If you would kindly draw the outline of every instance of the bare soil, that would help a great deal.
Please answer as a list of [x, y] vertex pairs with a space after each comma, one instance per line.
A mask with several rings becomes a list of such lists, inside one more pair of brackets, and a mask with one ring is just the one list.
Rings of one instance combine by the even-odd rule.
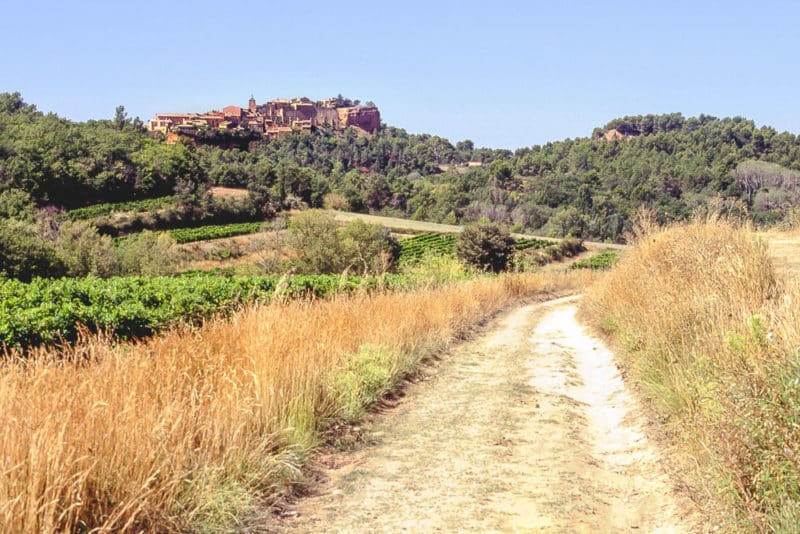
[[210, 192], [212, 196], [223, 197], [246, 197], [249, 193], [247, 189], [241, 188], [232, 188], [219, 186], [215, 186], [210, 188]]
[[693, 530], [687, 502], [675, 491], [660, 464], [660, 451], [645, 437], [643, 413], [626, 389], [609, 350], [577, 322], [575, 297], [516, 308], [497, 319], [482, 335], [450, 352], [423, 373], [420, 384], [411, 387], [395, 407], [379, 414], [360, 432], [364, 442], [353, 451], [332, 453], [320, 460], [319, 479], [310, 486], [311, 495], [292, 504], [269, 522], [268, 530], [284, 532], [436, 532], [467, 531], [500, 532], [685, 532]]

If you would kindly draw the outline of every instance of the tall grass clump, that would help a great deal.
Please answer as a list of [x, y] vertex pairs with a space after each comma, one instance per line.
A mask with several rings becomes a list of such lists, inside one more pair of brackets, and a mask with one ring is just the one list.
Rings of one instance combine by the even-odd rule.
[[633, 238], [632, 245], [617, 267], [593, 288], [586, 302], [589, 313], [620, 347], [628, 369], [654, 407], [663, 415], [696, 471], [689, 481], [730, 529], [761, 532], [790, 532], [800, 524], [800, 292], [795, 285], [785, 284], [773, 268], [767, 247], [746, 228], [726, 220], [710, 219], [660, 228], [644, 225]]
[[420, 291], [352, 295], [327, 301], [279, 301], [248, 308], [231, 319], [210, 321], [199, 328], [174, 330], [140, 343], [121, 344], [94, 335], [64, 348], [43, 348], [7, 355], [0, 368], [0, 525], [5, 532], [122, 531], [231, 531], [300, 478], [304, 458], [338, 420], [356, 420], [363, 409], [415, 368], [422, 358], [458, 339], [478, 322], [516, 298], [576, 287], [587, 279], [578, 275], [528, 275], [484, 278]]

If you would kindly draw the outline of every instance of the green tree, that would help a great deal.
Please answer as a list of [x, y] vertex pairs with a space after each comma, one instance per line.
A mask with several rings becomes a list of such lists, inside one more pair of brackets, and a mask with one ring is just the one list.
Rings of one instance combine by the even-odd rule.
[[115, 108], [115, 116], [113, 120], [113, 124], [115, 129], [119, 130], [123, 130], [126, 126], [130, 124], [130, 120], [127, 115], [124, 105], [120, 105]]
[[459, 235], [455, 247], [455, 253], [463, 261], [484, 271], [497, 272], [505, 270], [514, 252], [514, 240], [506, 229], [497, 224], [488, 222], [479, 222], [468, 226]]
[[12, 188], [0, 193], [0, 219], [14, 219], [22, 221], [31, 221], [35, 214], [35, 204], [30, 194], [20, 189]]

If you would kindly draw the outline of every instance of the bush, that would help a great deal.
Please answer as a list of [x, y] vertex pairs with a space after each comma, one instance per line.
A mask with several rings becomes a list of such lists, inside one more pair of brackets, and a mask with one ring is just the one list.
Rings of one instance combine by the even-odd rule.
[[175, 241], [170, 235], [163, 233], [159, 234], [147, 231], [120, 239], [115, 254], [118, 273], [130, 275], [159, 276], [172, 274], [177, 270], [178, 252]]
[[27, 281], [35, 277], [59, 277], [65, 274], [65, 266], [58, 256], [54, 247], [48, 242], [37, 236], [30, 225], [12, 219], [10, 220], [0, 220], [0, 277], [7, 277]]
[[113, 241], [110, 237], [100, 235], [95, 227], [83, 221], [76, 221], [63, 223], [59, 230], [59, 235], [56, 242], [56, 249], [58, 256], [65, 266], [67, 275], [73, 277], [96, 276], [105, 278], [120, 273], [117, 263]]
[[396, 241], [391, 237], [388, 229], [380, 225], [370, 224], [360, 220], [354, 220], [347, 224], [340, 232], [343, 252], [350, 266], [356, 268], [363, 274], [386, 272], [393, 264], [399, 251], [395, 249]]
[[470, 265], [474, 266], [483, 271], [497, 272], [505, 270], [513, 254], [515, 242], [507, 230], [494, 223], [479, 222], [475, 224], [467, 226], [458, 237], [455, 246], [455, 252], [458, 257]]
[[294, 254], [293, 266], [297, 272], [311, 274], [321, 274], [342, 272], [347, 269], [357, 269], [365, 274], [383, 272], [390, 266], [396, 253], [396, 243], [389, 235], [388, 230], [381, 226], [369, 224], [359, 220], [352, 221], [341, 230], [332, 215], [318, 210], [310, 210], [301, 213], [292, 220], [288, 231], [287, 244]]

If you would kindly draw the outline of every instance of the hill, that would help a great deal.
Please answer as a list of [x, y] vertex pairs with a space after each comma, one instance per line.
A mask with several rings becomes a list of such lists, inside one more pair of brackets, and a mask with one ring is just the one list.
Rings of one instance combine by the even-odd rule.
[[477, 148], [468, 139], [454, 144], [442, 137], [411, 133], [385, 125], [368, 137], [351, 127], [340, 131], [322, 127], [271, 138], [249, 139], [240, 149], [182, 142], [171, 144], [148, 133], [139, 119], [129, 119], [120, 106], [115, 119], [75, 123], [51, 114], [43, 114], [24, 101], [19, 94], [0, 94], [0, 190], [19, 188], [30, 193], [39, 204], [72, 208], [102, 202], [121, 202], [176, 193], [181, 203], [197, 213], [209, 204], [206, 192], [211, 185], [248, 188], [251, 219], [298, 207], [325, 207], [453, 224], [467, 223], [484, 217], [511, 226], [514, 231], [554, 236], [570, 235], [598, 240], [622, 241], [632, 212], [642, 204], [652, 207], [663, 221], [684, 219], [694, 211], [712, 208], [744, 215], [763, 225], [778, 222], [797, 201], [800, 172], [800, 140], [793, 134], [759, 126], [744, 118], [684, 117], [680, 114], [634, 116], [615, 119], [586, 137], [564, 140], [512, 151]]

